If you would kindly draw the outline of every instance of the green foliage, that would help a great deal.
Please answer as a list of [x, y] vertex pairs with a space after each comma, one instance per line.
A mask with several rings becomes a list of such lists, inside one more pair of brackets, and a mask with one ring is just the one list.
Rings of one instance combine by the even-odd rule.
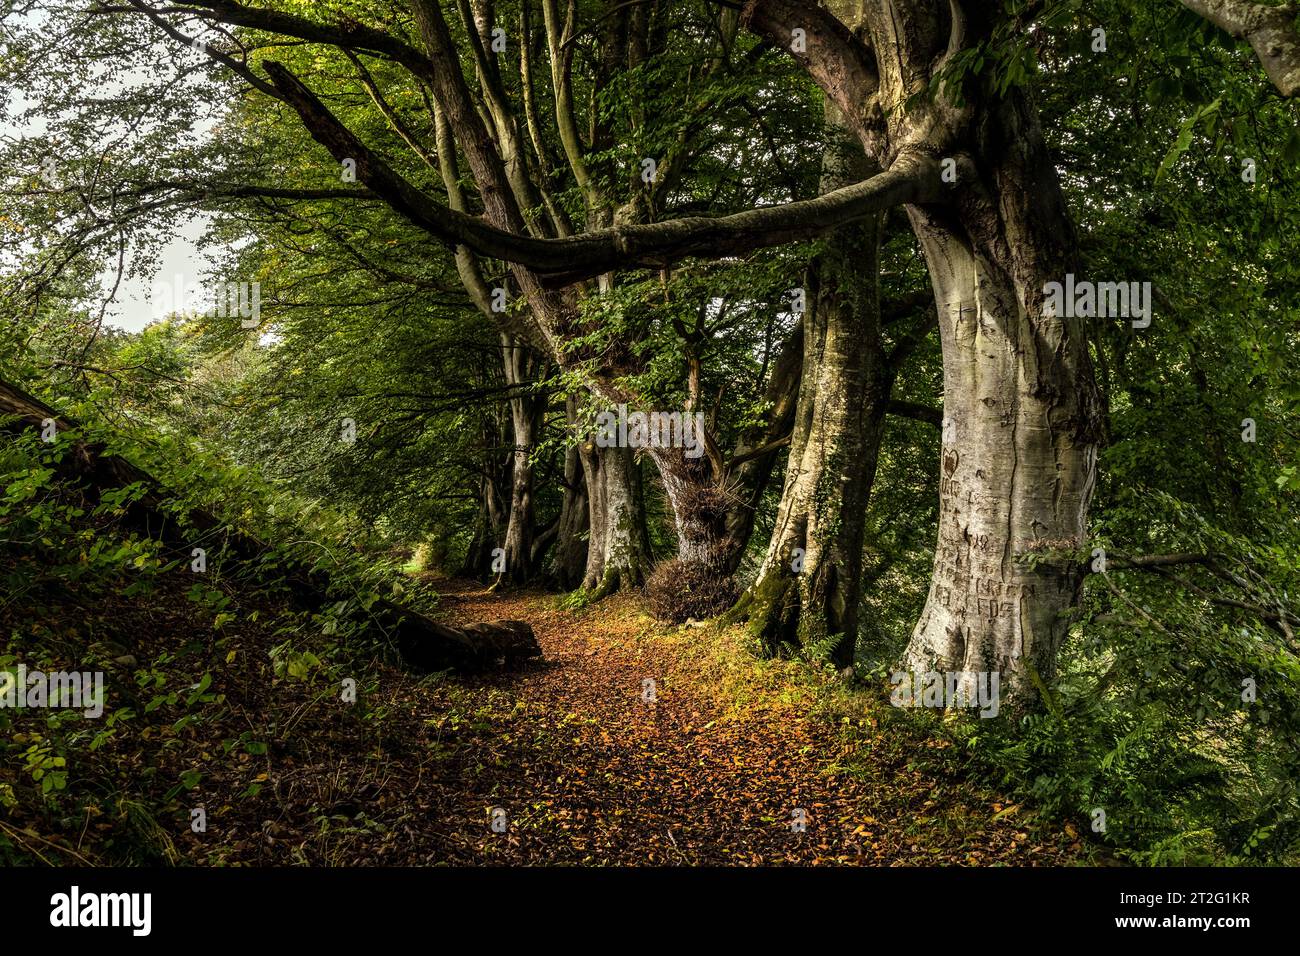
[[[27, 862], [31, 847], [22, 836], [61, 828], [68, 821], [102, 819], [111, 833], [100, 849], [119, 860], [172, 860], [176, 851], [158, 817], [184, 818], [213, 758], [207, 738], [234, 717], [226, 691], [217, 689], [218, 671], [225, 687], [240, 664], [235, 650], [223, 650], [230, 633], [253, 627], [272, 629], [280, 642], [270, 650], [273, 677], [333, 697], [358, 655], [388, 654], [388, 639], [368, 614], [376, 599], [398, 587], [398, 568], [381, 556], [360, 554], [372, 539], [351, 534], [351, 524], [320, 508], [304, 509], [287, 494], [173, 433], [133, 441], [99, 423], [88, 406], [81, 408], [82, 430], [60, 432], [58, 442], [45, 443], [33, 428], [0, 443], [0, 635], [0, 670], [106, 672], [108, 706], [99, 722], [67, 708], [36, 711], [0, 709], [0, 759], [21, 771], [0, 786], [0, 803], [23, 831], [0, 842], [0, 859]], [[210, 550], [209, 570], [196, 581], [185, 555], [126, 525], [127, 507], [147, 494], [142, 482], [92, 493], [60, 467], [82, 442], [102, 443], [158, 476], [169, 495], [158, 504], [180, 523], [197, 507], [223, 515], [229, 523], [192, 539]], [[296, 612], [283, 581], [297, 569], [327, 569], [335, 600], [316, 613]], [[157, 602], [169, 619], [199, 629], [155, 645], [118, 618], [138, 613], [136, 602]], [[269, 546], [255, 563], [223, 560], [221, 535], [228, 526], [262, 538]], [[410, 580], [401, 585], [404, 599], [429, 606], [432, 597]], [[267, 743], [248, 738], [239, 745], [247, 756], [265, 755]], [[252, 783], [245, 793], [254, 798], [261, 787]]]
[[[1105, 547], [1113, 567], [1087, 579], [1083, 605], [1061, 653], [1049, 701], [1012, 721], [947, 720], [940, 725], [1003, 784], [1025, 790], [1042, 809], [1133, 862], [1154, 865], [1295, 862], [1300, 845], [1295, 739], [1300, 738], [1295, 628], [1276, 619], [1293, 611], [1300, 583], [1296, 450], [1300, 423], [1295, 357], [1300, 347], [1294, 112], [1260, 84], [1251, 53], [1186, 10], [1054, 2], [1038, 20], [1041, 30], [1008, 29], [950, 63], [951, 83], [1024, 84], [1023, 52], [1037, 44], [1036, 83], [1044, 87], [1043, 127], [1060, 157], [1089, 277], [1151, 280], [1156, 300], [1153, 326], [1136, 331], [1123, 322], [1095, 323], [1093, 350], [1109, 413], [1087, 550]], [[923, 436], [900, 447], [886, 440], [869, 520], [867, 578], [859, 665], [863, 674], [886, 673], [910, 633], [929, 579], [935, 491], [929, 481], [938, 449], [919, 459]], [[1123, 568], [1123, 556], [1205, 554], [1213, 561], [1154, 569]], [[1106, 24], [1106, 53], [1091, 50], [1091, 30]], [[1105, 833], [1091, 829], [1098, 808], [1105, 813]], [[1246, 418], [1256, 423], [1255, 441], [1244, 441]], [[1246, 158], [1254, 162], [1256, 182], [1243, 177]], [[1256, 700], [1242, 700], [1249, 678]]]

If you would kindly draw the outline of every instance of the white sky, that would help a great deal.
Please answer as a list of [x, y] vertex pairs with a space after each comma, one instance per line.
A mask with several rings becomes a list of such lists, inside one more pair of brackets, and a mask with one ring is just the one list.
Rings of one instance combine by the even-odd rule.
[[[163, 318], [167, 310], [160, 314], [155, 310], [163, 305], [152, 301], [157, 296], [150, 296], [155, 284], [171, 285], [179, 281], [182, 286], [188, 287], [205, 283], [208, 277], [207, 264], [197, 244], [210, 222], [209, 217], [186, 213], [192, 217], [174, 227], [168, 242], [160, 251], [156, 274], [152, 279], [124, 279], [114, 302], [110, 304], [105, 314], [105, 324], [129, 331], [139, 331], [151, 322]], [[103, 287], [111, 290], [115, 275], [115, 263], [102, 274]]]
[[[124, 277], [113, 300], [105, 311], [105, 324], [130, 331], [139, 331], [151, 322], [165, 317], [169, 310], [152, 301], [154, 286], [160, 284], [175, 288], [201, 286], [209, 279], [206, 257], [199, 251], [198, 242], [213, 221], [208, 214], [187, 211], [174, 224], [157, 254], [157, 263], [141, 263], [128, 256], [124, 271], [128, 276], [136, 265], [153, 265], [142, 278]], [[38, 136], [44, 132], [45, 124], [38, 119], [25, 128], [8, 123], [0, 116], [0, 136]], [[116, 277], [116, 260], [105, 261], [100, 277], [105, 297], [112, 290]], [[127, 71], [109, 86], [122, 89], [147, 80], [148, 76], [140, 71]], [[45, 18], [44, 11], [38, 11], [25, 18], [19, 17], [11, 21], [16, 25], [25, 21], [28, 29], [38, 28]], [[193, 129], [201, 138], [211, 135], [216, 124], [215, 117], [205, 117]], [[29, 103], [16, 91], [12, 91], [12, 106], [15, 113], [21, 112]]]

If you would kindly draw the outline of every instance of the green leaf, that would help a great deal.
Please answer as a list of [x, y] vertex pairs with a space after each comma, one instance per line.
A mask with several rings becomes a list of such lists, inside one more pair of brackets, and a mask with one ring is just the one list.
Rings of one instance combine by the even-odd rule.
[[186, 706], [191, 707], [198, 701], [211, 685], [212, 681], [212, 677], [210, 673], [205, 673], [192, 693], [187, 697]]
[[1162, 161], [1157, 171], [1154, 182], [1159, 184], [1166, 174], [1189, 148], [1191, 144], [1197, 122], [1209, 114], [1217, 112], [1221, 101], [1217, 99], [1211, 103], [1187, 117], [1181, 125], [1175, 142]]

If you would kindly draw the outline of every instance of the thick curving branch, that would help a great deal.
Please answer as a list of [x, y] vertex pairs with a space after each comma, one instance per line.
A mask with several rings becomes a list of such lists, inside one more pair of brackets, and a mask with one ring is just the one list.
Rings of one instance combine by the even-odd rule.
[[1239, 39], [1244, 40], [1250, 44], [1269, 79], [1284, 97], [1300, 96], [1300, 11], [1291, 2], [1276, 6], [1242, 0], [1178, 0], [1182, 5]]
[[[825, 6], [805, 0], [747, 0], [740, 13], [741, 23], [754, 32], [768, 37], [777, 47], [788, 51], [836, 104], [846, 116], [858, 121], [865, 119], [864, 112], [874, 106], [879, 80], [875, 55], [869, 46]], [[795, 44], [796, 30], [801, 31], [799, 43]]]
[[94, 14], [141, 13], [152, 16], [163, 14], [189, 13], [196, 17], [233, 26], [241, 26], [311, 42], [384, 56], [399, 63], [421, 78], [431, 78], [436, 71], [434, 62], [417, 48], [388, 32], [353, 22], [333, 26], [290, 14], [264, 8], [251, 7], [231, 0], [177, 0], [170, 4], [155, 6], [151, 4], [131, 2], [127, 7], [99, 3], [87, 11]]
[[697, 255], [718, 258], [823, 235], [848, 222], [897, 205], [940, 201], [941, 195], [938, 169], [932, 157], [906, 153], [888, 170], [863, 181], [809, 200], [752, 209], [722, 217], [694, 217], [611, 228], [570, 237], [545, 240], [502, 230], [474, 216], [445, 207], [400, 176], [338, 120], [310, 89], [279, 62], [267, 61], [262, 64], [283, 99], [298, 113], [311, 135], [339, 161], [355, 160], [358, 181], [412, 222], [448, 244], [467, 246], [479, 254], [524, 266], [558, 287], [622, 268], [660, 268], [681, 258]]

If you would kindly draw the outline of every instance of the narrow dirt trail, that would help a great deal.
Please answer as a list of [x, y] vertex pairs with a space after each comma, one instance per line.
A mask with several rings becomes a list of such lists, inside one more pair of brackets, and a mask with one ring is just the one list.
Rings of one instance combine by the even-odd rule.
[[[1009, 804], [970, 785], [929, 776], [906, 745], [867, 725], [845, 736], [824, 716], [808, 715], [805, 698], [794, 692], [751, 693], [739, 700], [689, 652], [690, 643], [667, 639], [628, 598], [616, 598], [577, 614], [556, 608], [553, 597], [537, 594], [489, 595], [462, 587], [444, 595], [443, 613], [455, 623], [511, 618], [532, 623], [546, 658], [524, 671], [455, 680], [446, 688], [459, 706], [474, 710], [478, 723], [470, 738], [448, 743], [435, 802], [442, 810], [430, 855], [459, 862], [673, 864], [855, 863], [880, 865], [971, 864], [1063, 864], [1078, 856], [1075, 835], [1026, 830]], [[504, 811], [505, 832], [494, 832], [489, 822], [493, 809]], [[450, 770], [460, 785], [448, 788]]]
[[[439, 615], [453, 623], [519, 618], [532, 624], [546, 657], [513, 670], [462, 676], [411, 674], [380, 645], [332, 654], [322, 637], [293, 624], [301, 649], [313, 648], [326, 658], [298, 675], [277, 671], [271, 649], [285, 639], [272, 606], [261, 621], [247, 607], [212, 640], [212, 616], [186, 597], [189, 581], [173, 576], [145, 596], [114, 595], [47, 625], [76, 635], [75, 644], [135, 656], [110, 665], [110, 692], [119, 709], [141, 715], [71, 766], [71, 783], [101, 797], [81, 815], [35, 812], [9, 821], [40, 836], [39, 851], [81, 861], [226, 866], [606, 864], [650, 866], [796, 864], [926, 865], [1057, 864], [1081, 861], [1087, 851], [1072, 828], [1035, 827], [1027, 811], [973, 781], [945, 742], [929, 738], [869, 689], [848, 692], [831, 676], [799, 663], [757, 661], [734, 630], [663, 627], [650, 619], [631, 596], [616, 596], [577, 613], [559, 608], [555, 596], [535, 592], [489, 595], [476, 585], [437, 580]], [[206, 673], [210, 703], [194, 709], [184, 699]], [[196, 833], [190, 825], [192, 808], [205, 808], [208, 829]], [[156, 663], [143, 684], [135, 658]], [[342, 700], [343, 679], [354, 678], [355, 697]], [[494, 809], [506, 826], [493, 829]]]

